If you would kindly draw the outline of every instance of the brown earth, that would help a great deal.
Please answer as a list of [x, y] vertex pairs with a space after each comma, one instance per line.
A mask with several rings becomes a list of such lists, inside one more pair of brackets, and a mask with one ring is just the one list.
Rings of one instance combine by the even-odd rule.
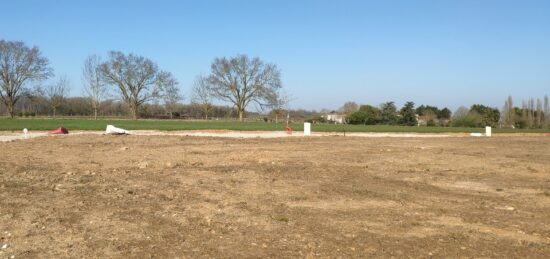
[[249, 257], [422, 257], [548, 258], [550, 254], [550, 138], [538, 137], [450, 138], [383, 138], [327, 137], [265, 139], [240, 139], [169, 136], [117, 136], [81, 135], [39, 138], [0, 144], [0, 257], [33, 258], [76, 257], [80, 258], [131, 257], [137, 258], [208, 257], [234, 258]]

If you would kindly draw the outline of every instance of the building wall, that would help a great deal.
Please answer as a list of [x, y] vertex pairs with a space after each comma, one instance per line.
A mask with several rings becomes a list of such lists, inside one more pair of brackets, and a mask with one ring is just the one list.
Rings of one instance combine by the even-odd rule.
[[335, 122], [336, 123], [341, 124], [345, 123], [345, 117], [344, 115], [334, 114], [328, 114], [326, 119], [329, 121]]

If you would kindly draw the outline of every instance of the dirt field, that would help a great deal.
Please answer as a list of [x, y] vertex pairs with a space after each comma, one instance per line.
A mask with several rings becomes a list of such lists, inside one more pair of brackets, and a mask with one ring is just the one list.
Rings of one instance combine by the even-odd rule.
[[257, 139], [210, 138], [175, 136], [118, 136], [81, 135], [49, 137], [0, 143], [0, 258], [47, 258], [68, 257], [79, 258], [132, 257], [136, 258], [207, 257], [239, 258], [244, 257], [414, 257], [484, 257], [547, 258], [550, 254], [550, 137], [505, 137], [483, 138], [456, 137], [440, 138], [384, 138], [328, 137]]

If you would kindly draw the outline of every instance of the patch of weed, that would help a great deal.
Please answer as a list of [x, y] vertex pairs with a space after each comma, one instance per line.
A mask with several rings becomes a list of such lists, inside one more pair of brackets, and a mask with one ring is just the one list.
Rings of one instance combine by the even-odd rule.
[[276, 216], [272, 216], [271, 218], [276, 221], [281, 222], [287, 223], [289, 222], [289, 218], [283, 215], [274, 215]]

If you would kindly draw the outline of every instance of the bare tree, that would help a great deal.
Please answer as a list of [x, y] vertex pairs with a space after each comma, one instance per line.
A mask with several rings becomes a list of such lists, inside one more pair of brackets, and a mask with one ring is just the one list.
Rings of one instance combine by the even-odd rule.
[[45, 92], [48, 102], [50, 108], [53, 112], [53, 116], [55, 119], [57, 109], [63, 104], [64, 100], [70, 89], [70, 83], [66, 76], [62, 76], [64, 77], [60, 77], [56, 83], [48, 85], [45, 90]]
[[347, 116], [351, 115], [350, 114], [359, 110], [359, 105], [356, 103], [351, 101], [347, 101], [339, 110], [339, 111]]
[[262, 106], [268, 106], [270, 100], [281, 87], [280, 72], [275, 64], [265, 63], [258, 58], [249, 59], [246, 55], [238, 55], [240, 56], [229, 58], [216, 58], [211, 66], [211, 75], [207, 78], [210, 84], [210, 88], [215, 97], [233, 104], [236, 108], [238, 112], [239, 120], [243, 120], [246, 107], [252, 102]]
[[529, 127], [529, 113], [528, 108], [527, 110], [528, 104], [524, 101], [526, 100], [522, 100], [521, 103], [521, 120], [524, 127]]
[[[436, 112], [432, 109], [427, 109], [423, 112], [425, 113], [421, 116], [418, 117], [421, 117], [425, 121], [427, 126], [429, 126], [434, 125], [437, 118], [437, 116]], [[420, 125], [420, 122], [417, 123]]]
[[513, 127], [515, 123], [515, 114], [512, 97], [510, 96], [509, 95], [505, 103], [503, 111], [503, 121], [506, 126]]
[[527, 100], [527, 124], [531, 129], [535, 124], [535, 101], [532, 99], [534, 98], [529, 98], [529, 100]]
[[49, 66], [49, 60], [41, 56], [41, 52], [37, 47], [29, 48], [23, 42], [17, 41], [10, 41], [0, 40], [0, 96], [10, 115], [13, 119], [15, 113], [14, 109], [15, 105], [25, 90], [26, 83], [34, 81], [39, 81], [47, 79], [53, 74], [52, 70]]
[[107, 88], [105, 83], [101, 77], [101, 61], [100, 57], [96, 55], [89, 56], [84, 62], [84, 65], [82, 73], [82, 79], [85, 93], [87, 94], [90, 100], [95, 120], [96, 119], [101, 102], [105, 97], [107, 93]]
[[112, 51], [109, 54], [109, 60], [101, 64], [101, 72], [102, 78], [106, 83], [117, 87], [120, 93], [121, 99], [128, 105], [133, 119], [137, 119], [139, 115], [138, 111], [140, 106], [145, 103], [159, 97], [164, 87], [168, 85], [175, 80], [171, 73], [159, 70], [158, 66], [153, 62], [146, 58], [132, 54], [126, 55], [120, 52]]
[[543, 124], [543, 116], [542, 103], [540, 99], [538, 98], [537, 97], [536, 103], [535, 120], [535, 126], [538, 128], [542, 128]]
[[213, 96], [209, 86], [209, 83], [207, 78], [200, 76], [198, 76], [195, 80], [192, 91], [192, 100], [191, 98], [192, 103], [198, 104], [201, 108], [205, 120], [208, 120], [208, 116], [212, 108], [212, 98]]
[[463, 118], [469, 115], [469, 110], [468, 108], [464, 106], [460, 106], [453, 114], [452, 118], [455, 119]]
[[170, 119], [174, 118], [173, 117], [173, 114], [178, 104], [184, 97], [180, 92], [180, 90], [178, 86], [178, 82], [173, 78], [169, 78], [171, 79], [165, 83], [163, 91], [162, 97], [166, 111], [170, 114]]
[[544, 118], [543, 116], [545, 126], [548, 126], [550, 123], [550, 110], [549, 99], [547, 95], [545, 95], [544, 100]]
[[272, 109], [272, 113], [275, 117], [275, 123], [278, 123], [278, 120], [279, 116], [284, 116], [286, 111], [290, 110], [289, 109], [290, 97], [286, 92], [282, 91], [277, 91], [270, 101], [270, 108]]

